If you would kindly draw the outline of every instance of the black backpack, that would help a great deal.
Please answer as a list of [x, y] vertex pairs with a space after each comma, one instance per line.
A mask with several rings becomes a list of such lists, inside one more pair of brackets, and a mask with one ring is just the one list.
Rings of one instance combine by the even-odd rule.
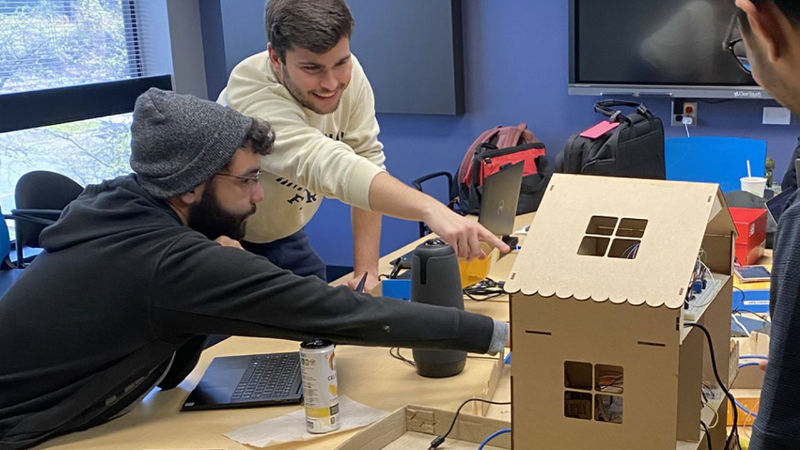
[[[666, 179], [664, 151], [664, 132], [661, 119], [650, 112], [643, 104], [628, 101], [606, 100], [595, 103], [594, 110], [609, 118], [590, 128], [570, 137], [563, 152], [556, 158], [556, 172], [564, 173], [659, 179]], [[624, 106], [635, 108], [633, 113], [626, 115], [613, 107]]]

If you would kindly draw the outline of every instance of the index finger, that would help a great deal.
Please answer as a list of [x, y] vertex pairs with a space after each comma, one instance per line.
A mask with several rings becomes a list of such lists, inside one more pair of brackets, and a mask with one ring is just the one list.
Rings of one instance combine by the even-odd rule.
[[490, 245], [495, 248], [499, 249], [501, 253], [507, 253], [510, 251], [510, 247], [498, 237], [484, 228], [480, 234], [480, 240]]

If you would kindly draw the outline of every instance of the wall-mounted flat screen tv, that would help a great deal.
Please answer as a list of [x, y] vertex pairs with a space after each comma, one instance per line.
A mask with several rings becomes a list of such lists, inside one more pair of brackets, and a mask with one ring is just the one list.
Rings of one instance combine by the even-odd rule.
[[732, 0], [570, 0], [570, 70], [569, 93], [580, 95], [657, 95], [684, 98], [770, 98], [766, 92], [755, 84], [751, 76], [740, 69], [732, 55], [722, 44], [736, 9]]

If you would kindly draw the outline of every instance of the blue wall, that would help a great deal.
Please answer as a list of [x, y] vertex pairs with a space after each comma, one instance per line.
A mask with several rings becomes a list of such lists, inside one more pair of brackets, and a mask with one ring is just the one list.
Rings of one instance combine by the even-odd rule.
[[[454, 171], [465, 150], [482, 130], [498, 124], [525, 122], [547, 146], [549, 155], [554, 156], [561, 151], [568, 136], [600, 120], [591, 107], [598, 98], [567, 95], [568, 65], [568, 1], [553, 1], [463, 0], [463, 23], [466, 101], [466, 115], [453, 117], [414, 115], [378, 115], [381, 131], [380, 138], [385, 145], [388, 170], [406, 183], [425, 173], [440, 170]], [[776, 160], [776, 181], [781, 178], [799, 134], [796, 116], [790, 126], [761, 126], [762, 106], [775, 106], [775, 101], [737, 100], [720, 103], [700, 103], [698, 109], [700, 126], [689, 128], [693, 136], [731, 136], [763, 139], [767, 140], [767, 154]], [[334, 200], [327, 200], [307, 229], [314, 247], [329, 265], [352, 265], [352, 243], [349, 218], [349, 208]], [[417, 236], [417, 224], [384, 218], [380, 253], [384, 254], [403, 245]], [[670, 100], [649, 97], [645, 103], [667, 123], [666, 137], [686, 136], [683, 128], [669, 126]], [[414, 61], [392, 61], [391, 55], [387, 55], [387, 64], [414, 64]], [[419, 67], [420, 82], [425, 83], [425, 67]], [[355, 34], [360, 30], [357, 16]]]

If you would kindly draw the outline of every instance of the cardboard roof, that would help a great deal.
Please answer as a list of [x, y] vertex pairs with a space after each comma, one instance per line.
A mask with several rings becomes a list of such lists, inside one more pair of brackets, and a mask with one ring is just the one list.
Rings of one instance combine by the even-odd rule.
[[[560, 298], [592, 299], [599, 302], [609, 300], [614, 303], [647, 304], [654, 307], [665, 305], [672, 309], [682, 307], [686, 290], [705, 234], [735, 236], [735, 226], [717, 184], [578, 175], [555, 174], [549, 185], [505, 286], [507, 292], [548, 297], [555, 295]], [[579, 248], [586, 237], [590, 240], [608, 238], [610, 250], [614, 239], [619, 239], [615, 252], [619, 257], [609, 257], [607, 251], [604, 255], [579, 254]], [[643, 226], [641, 238], [626, 236], [620, 219], [632, 219]], [[616, 218], [616, 224], [599, 231], [589, 225], [598, 223], [594, 216]], [[632, 256], [631, 242], [640, 241], [633, 260], [625, 256]]]

